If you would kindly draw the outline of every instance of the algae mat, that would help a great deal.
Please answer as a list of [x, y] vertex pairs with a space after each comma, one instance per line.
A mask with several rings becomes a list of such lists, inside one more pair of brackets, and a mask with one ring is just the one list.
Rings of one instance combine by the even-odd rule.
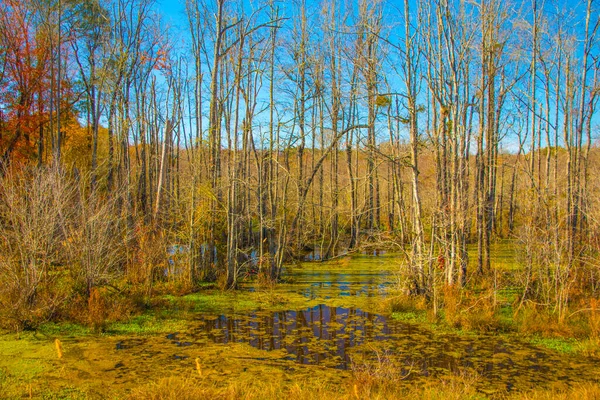
[[379, 370], [384, 367], [401, 377], [399, 385], [412, 385], [452, 376], [472, 376], [475, 387], [482, 396], [492, 397], [516, 391], [566, 386], [584, 382], [598, 382], [599, 370], [595, 359], [562, 354], [527, 344], [512, 336], [438, 333], [417, 324], [400, 322], [380, 313], [382, 302], [398, 268], [398, 258], [392, 254], [377, 257], [348, 257], [326, 263], [315, 262], [289, 267], [286, 272], [289, 282], [266, 289], [249, 285], [240, 292], [219, 302], [211, 302], [211, 307], [189, 303], [204, 301], [197, 296], [164, 311], [173, 317], [159, 323], [159, 329], [142, 333], [119, 334], [118, 329], [109, 335], [56, 335], [62, 341], [63, 355], [58, 359], [53, 336], [30, 334], [18, 340], [12, 334], [0, 337], [0, 398], [124, 398], [133, 389], [170, 376], [185, 378], [191, 384], [226, 387], [233, 382], [240, 384], [268, 380], [279, 385], [293, 385], [297, 382], [306, 382], [335, 391], [344, 386], [354, 370]]

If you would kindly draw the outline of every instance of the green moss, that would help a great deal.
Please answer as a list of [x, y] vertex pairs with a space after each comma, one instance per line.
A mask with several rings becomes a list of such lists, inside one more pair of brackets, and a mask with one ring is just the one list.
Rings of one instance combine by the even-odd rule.
[[[0, 398], [26, 398], [32, 387], [34, 397], [53, 399], [114, 398], [127, 396], [143, 385], [172, 377], [184, 379], [183, 388], [209, 384], [221, 395], [235, 386], [239, 397], [267, 375], [274, 389], [265, 395], [263, 387], [249, 398], [282, 398], [281, 386], [298, 387], [299, 382], [319, 380], [319, 387], [339, 390], [333, 398], [345, 397], [376, 398], [381, 388], [376, 382], [383, 378], [391, 398], [444, 398], [467, 387], [460, 398], [496, 397], [510, 380], [517, 392], [531, 384], [509, 376], [487, 375], [482, 380], [477, 374], [489, 363], [496, 365], [514, 360], [514, 370], [525, 375], [535, 374], [526, 365], [538, 352], [547, 355], [550, 371], [542, 384], [553, 385], [553, 377], [571, 361], [577, 370], [565, 372], [569, 379], [586, 379], [584, 372], [598, 370], [588, 360], [573, 354], [591, 354], [594, 348], [591, 342], [586, 347], [575, 340], [535, 338], [529, 341], [505, 332], [515, 330], [512, 304], [519, 292], [505, 285], [496, 297], [499, 307], [492, 316], [509, 329], [487, 334], [459, 329], [444, 321], [443, 307], [435, 321], [424, 308], [432, 305], [411, 300], [393, 307], [393, 298], [402, 294], [400, 290], [393, 291], [401, 256], [386, 253], [383, 257], [356, 256], [340, 258], [329, 262], [302, 263], [288, 268], [286, 282], [275, 285], [260, 285], [256, 282], [244, 282], [239, 291], [220, 291], [210, 288], [182, 296], [164, 295], [152, 299], [153, 308], [126, 321], [108, 323], [104, 334], [96, 335], [83, 325], [63, 323], [43, 325], [37, 333], [21, 333], [20, 340], [14, 335], [0, 336]], [[300, 365], [283, 350], [263, 351], [242, 343], [217, 343], [207, 334], [203, 318], [211, 319], [218, 315], [244, 322], [250, 331], [238, 333], [236, 339], [249, 343], [252, 334], [268, 341], [270, 332], [265, 326], [249, 325], [248, 321], [262, 321], [277, 311], [304, 310], [320, 304], [332, 307], [357, 308], [368, 312], [386, 315], [405, 324], [387, 323], [400, 329], [393, 332], [394, 342], [368, 339], [347, 352], [359, 368], [354, 372], [336, 370], [327, 358], [319, 365]], [[389, 368], [397, 372], [395, 354], [404, 358], [427, 359], [429, 377], [420, 376], [417, 368], [409, 380], [399, 375], [387, 386]], [[470, 296], [455, 313], [473, 313], [475, 322], [482, 303], [477, 300], [490, 295], [488, 287], [474, 280], [468, 290]], [[310, 330], [288, 333], [286, 338], [290, 344], [296, 336], [307, 335], [306, 347], [312, 352], [335, 347], [335, 342], [313, 338]], [[450, 372], [446, 365], [467, 355], [473, 366]], [[58, 360], [53, 337], [60, 337], [66, 354]], [[499, 340], [508, 351], [496, 352], [488, 343]], [[495, 264], [497, 269], [509, 269], [510, 252], [504, 252], [505, 265]], [[426, 396], [409, 390], [424, 385], [430, 388]], [[336, 339], [350, 339], [350, 334], [345, 332]], [[176, 332], [177, 340], [165, 336]], [[359, 396], [354, 393], [355, 381], [358, 385]], [[153, 386], [147, 389], [153, 394], [158, 388]], [[492, 310], [491, 300], [484, 310]], [[294, 398], [307, 398], [297, 392]], [[402, 386], [409, 388], [405, 397]], [[372, 356], [374, 351], [378, 355], [377, 362]], [[363, 371], [362, 380], [355, 380]], [[214, 329], [216, 335], [224, 333]], [[496, 372], [503, 373], [502, 366]]]
[[52, 390], [43, 392], [40, 397], [44, 400], [84, 400], [88, 399], [88, 395], [83, 391], [75, 387], [66, 387], [53, 392]]
[[177, 297], [177, 296], [168, 295], [161, 297], [168, 301], [170, 306], [182, 310], [203, 313], [218, 313], [244, 311], [255, 309], [259, 306], [254, 300], [250, 298], [249, 294], [244, 292], [211, 290], [205, 290]]
[[129, 321], [123, 322], [117, 322], [109, 324], [106, 330], [106, 334], [117, 335], [153, 335], [157, 334], [170, 333], [175, 331], [182, 330], [188, 325], [188, 321], [184, 319], [168, 319], [149, 313], [131, 318]]
[[47, 336], [76, 337], [86, 336], [90, 334], [90, 330], [89, 327], [80, 324], [69, 322], [61, 322], [57, 323], [53, 322], [49, 322], [44, 324], [42, 324], [37, 331]]
[[578, 343], [576, 339], [572, 338], [548, 338], [539, 336], [535, 336], [529, 339], [532, 344], [562, 353], [571, 354], [578, 352]]
[[412, 323], [428, 323], [427, 315], [425, 311], [411, 311], [407, 312], [396, 312], [392, 313], [392, 318], [399, 321], [403, 322]]

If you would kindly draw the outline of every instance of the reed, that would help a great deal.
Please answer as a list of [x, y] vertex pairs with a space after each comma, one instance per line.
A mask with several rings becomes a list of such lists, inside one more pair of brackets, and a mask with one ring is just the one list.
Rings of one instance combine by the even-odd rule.
[[61, 341], [57, 338], [55, 340], [55, 346], [57, 353], [58, 358], [61, 359], [63, 358], [63, 349]]
[[199, 358], [196, 358], [195, 361], [196, 369], [200, 377], [202, 377], [202, 369], [201, 367]]

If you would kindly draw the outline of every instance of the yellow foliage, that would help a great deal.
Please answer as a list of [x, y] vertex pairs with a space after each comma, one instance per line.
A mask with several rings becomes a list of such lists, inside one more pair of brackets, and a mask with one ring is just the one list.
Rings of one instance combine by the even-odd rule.
[[[81, 172], [89, 171], [91, 164], [92, 151], [93, 143], [93, 132], [91, 126], [84, 126], [76, 120], [71, 120], [64, 126], [63, 131], [64, 136], [63, 159], [66, 166], [75, 167]], [[97, 155], [98, 165], [102, 164], [103, 160], [107, 158], [108, 154], [108, 129], [100, 126], [98, 136], [98, 142]]]

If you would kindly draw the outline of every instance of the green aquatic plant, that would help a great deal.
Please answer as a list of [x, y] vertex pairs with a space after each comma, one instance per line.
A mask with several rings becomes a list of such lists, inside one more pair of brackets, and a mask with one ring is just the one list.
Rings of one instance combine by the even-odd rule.
[[89, 335], [91, 332], [90, 328], [81, 324], [70, 322], [46, 322], [38, 328], [37, 332], [45, 336], [51, 337], [55, 336], [68, 337], [83, 337]]
[[577, 353], [580, 348], [579, 343], [576, 339], [572, 338], [552, 337], [542, 337], [537, 335], [530, 338], [530, 342], [535, 345], [560, 352], [569, 354], [573, 353]]
[[415, 310], [417, 311], [397, 312], [392, 313], [392, 318], [398, 321], [417, 324], [420, 323], [428, 323], [427, 311], [421, 311]]
[[171, 318], [162, 317], [159, 315], [148, 313], [131, 318], [129, 321], [117, 322], [107, 325], [106, 333], [114, 335], [152, 335], [173, 332], [184, 329], [188, 325], [188, 321], [184, 319], [175, 317]]
[[[109, 323], [101, 334], [94, 333], [86, 326], [66, 323], [42, 325], [37, 333], [25, 331], [19, 339], [3, 336], [0, 341], [0, 368], [9, 372], [6, 397], [27, 397], [30, 389], [34, 396], [76, 397], [83, 393], [90, 398], [97, 398], [99, 393], [112, 398], [181, 398], [182, 394], [191, 398], [305, 399], [408, 398], [441, 399], [474, 399], [504, 396], [507, 385], [520, 394], [525, 393], [535, 379], [541, 389], [548, 390], [555, 385], [556, 377], [564, 375], [573, 382], [588, 380], [599, 368], [579, 356], [593, 351], [592, 343], [581, 340], [572, 344], [572, 351], [558, 352], [550, 342], [533, 343], [508, 331], [484, 333], [490, 316], [480, 311], [487, 308], [495, 318], [517, 330], [511, 303], [501, 291], [493, 292], [493, 286], [478, 282], [445, 299], [441, 286], [438, 317], [433, 317], [430, 303], [423, 297], [411, 297], [390, 289], [396, 257], [388, 254], [383, 257], [345, 257], [332, 262], [306, 263], [292, 267], [289, 272], [295, 283], [281, 283], [268, 288], [243, 284], [240, 291], [203, 290], [178, 296], [161, 295], [152, 299], [152, 306], [140, 315]], [[52, 341], [58, 336], [67, 350], [68, 363], [59, 361]], [[345, 366], [338, 350], [362, 368], [352, 371], [333, 368]], [[457, 324], [450, 325], [445, 318], [446, 308], [450, 309]], [[517, 377], [502, 375], [508, 364]], [[486, 375], [488, 364], [496, 374]], [[517, 318], [529, 312], [524, 306]], [[573, 319], [588, 316], [581, 311]], [[114, 382], [109, 389], [104, 383], [108, 380]], [[542, 378], [534, 367], [545, 371]], [[67, 387], [76, 388], [78, 392], [68, 392]]]

